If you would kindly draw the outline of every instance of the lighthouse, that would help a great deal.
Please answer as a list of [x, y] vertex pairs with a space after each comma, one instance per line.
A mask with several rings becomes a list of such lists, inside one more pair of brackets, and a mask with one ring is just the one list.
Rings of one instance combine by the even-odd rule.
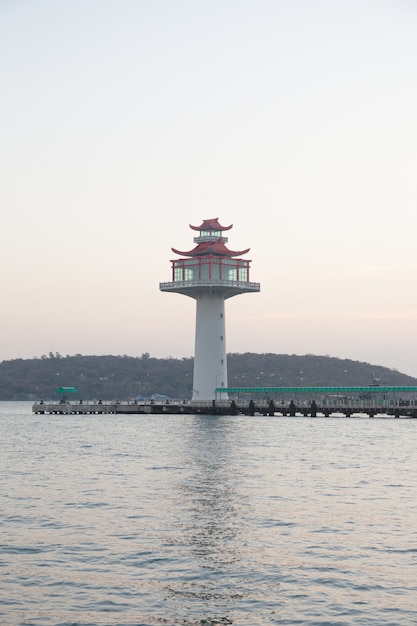
[[160, 291], [183, 294], [196, 300], [196, 313], [195, 346], [192, 403], [206, 403], [218, 399], [227, 400], [227, 393], [220, 390], [227, 387], [226, 327], [225, 320], [225, 300], [240, 294], [260, 291], [259, 283], [249, 282], [250, 261], [242, 258], [251, 248], [240, 251], [233, 251], [226, 246], [228, 239], [223, 235], [234, 226], [221, 226], [217, 218], [204, 219], [200, 226], [189, 226], [192, 230], [198, 233], [194, 238], [195, 247], [187, 252], [171, 248], [173, 252], [182, 258], [171, 260], [172, 276], [171, 282], [160, 283]]

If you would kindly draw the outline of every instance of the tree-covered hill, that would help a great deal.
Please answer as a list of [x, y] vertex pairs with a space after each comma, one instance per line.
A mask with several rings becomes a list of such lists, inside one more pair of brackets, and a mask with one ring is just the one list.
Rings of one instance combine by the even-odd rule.
[[[78, 390], [73, 399], [125, 400], [138, 396], [147, 397], [156, 393], [175, 398], [190, 398], [192, 393], [193, 359], [153, 358], [146, 352], [140, 357], [118, 356], [66, 356], [50, 353], [49, 356], [28, 360], [18, 359], [0, 362], [0, 400], [52, 399], [58, 397], [57, 388], [75, 386]], [[393, 385], [417, 385], [417, 379], [392, 369], [351, 360], [344, 360], [327, 356], [263, 354], [250, 353], [238, 354], [228, 354], [228, 385], [233, 387], [331, 386], [370, 385], [376, 380], [382, 384]]]

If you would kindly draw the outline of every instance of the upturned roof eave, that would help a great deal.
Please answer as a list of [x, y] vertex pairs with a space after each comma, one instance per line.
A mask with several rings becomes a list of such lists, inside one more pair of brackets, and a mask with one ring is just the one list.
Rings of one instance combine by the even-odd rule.
[[171, 247], [171, 249], [174, 253], [181, 256], [192, 257], [208, 256], [231, 257], [241, 256], [249, 252], [250, 248], [240, 251], [233, 251], [228, 249], [220, 239], [215, 242], [200, 242], [194, 249], [187, 251], [181, 251]]
[[218, 217], [214, 218], [204, 219], [200, 226], [189, 225], [191, 229], [196, 231], [209, 230], [216, 230], [225, 231], [229, 230], [234, 226], [232, 224], [228, 226], [224, 226], [220, 225], [218, 221]]
[[179, 251], [173, 248], [170, 249], [176, 254], [190, 258], [194, 257], [197, 258], [201, 258], [205, 256], [224, 257], [230, 258], [235, 257], [239, 257], [249, 252], [250, 248], [246, 250], [242, 251], [235, 251], [221, 252], [223, 253], [217, 252], [211, 252]]

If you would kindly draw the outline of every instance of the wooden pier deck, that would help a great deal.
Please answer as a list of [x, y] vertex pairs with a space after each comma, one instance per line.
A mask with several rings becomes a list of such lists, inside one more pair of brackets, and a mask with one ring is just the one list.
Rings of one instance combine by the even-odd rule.
[[404, 402], [397, 400], [387, 401], [383, 403], [372, 401], [336, 402], [321, 404], [314, 401], [297, 403], [291, 402], [279, 403], [272, 401], [254, 401], [220, 401], [211, 403], [171, 402], [135, 402], [131, 401], [119, 402], [83, 402], [69, 401], [65, 402], [41, 401], [33, 403], [32, 412], [41, 415], [142, 415], [198, 414], [203, 415], [246, 415], [323, 417], [353, 417], [366, 416], [370, 417], [383, 416], [398, 418], [417, 418], [417, 399]]

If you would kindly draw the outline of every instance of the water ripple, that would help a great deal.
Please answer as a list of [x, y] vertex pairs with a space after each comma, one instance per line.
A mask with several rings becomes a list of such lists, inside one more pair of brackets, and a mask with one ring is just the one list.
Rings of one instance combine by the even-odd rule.
[[12, 626], [139, 626], [170, 625], [193, 626], [233, 625], [408, 626], [417, 622], [417, 541], [414, 529], [417, 516], [417, 489], [415, 481], [415, 420], [320, 420], [261, 417], [159, 416], [69, 416], [64, 418], [31, 416], [29, 404], [1, 403], [0, 542], [0, 622]]

